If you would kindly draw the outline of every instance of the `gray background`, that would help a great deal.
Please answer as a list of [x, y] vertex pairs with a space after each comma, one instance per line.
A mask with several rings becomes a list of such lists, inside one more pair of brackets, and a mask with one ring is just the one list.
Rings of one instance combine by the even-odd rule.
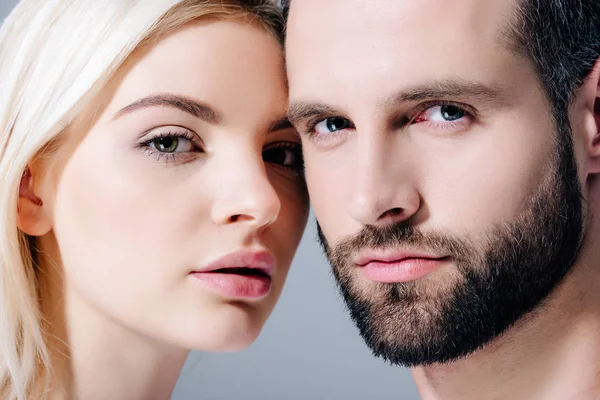
[[[177, 400], [197, 399], [202, 400], [367, 400], [372, 399], [415, 400], [419, 398], [409, 373], [406, 369], [389, 366], [372, 356], [360, 338], [357, 331], [351, 322], [338, 295], [326, 261], [316, 240], [314, 218], [311, 214], [309, 224], [292, 267], [280, 301], [257, 342], [250, 348], [240, 353], [228, 354], [193, 353], [185, 366], [172, 399]], [[18, 0], [0, 0], [0, 19], [4, 19]]]

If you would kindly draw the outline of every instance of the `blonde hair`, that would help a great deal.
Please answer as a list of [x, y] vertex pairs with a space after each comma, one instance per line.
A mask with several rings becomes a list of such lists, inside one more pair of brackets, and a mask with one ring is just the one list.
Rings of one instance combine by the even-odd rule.
[[89, 106], [121, 65], [134, 50], [149, 41], [166, 34], [193, 20], [204, 17], [248, 19], [258, 22], [281, 42], [284, 25], [279, 8], [269, 0], [22, 0], [0, 28], [0, 175], [3, 180], [0, 195], [0, 398], [24, 400], [34, 393], [45, 393], [50, 383], [50, 357], [44, 333], [44, 323], [40, 310], [41, 292], [37, 281], [35, 240], [17, 229], [17, 208], [20, 181], [27, 166], [35, 156], [48, 149], [81, 111]]

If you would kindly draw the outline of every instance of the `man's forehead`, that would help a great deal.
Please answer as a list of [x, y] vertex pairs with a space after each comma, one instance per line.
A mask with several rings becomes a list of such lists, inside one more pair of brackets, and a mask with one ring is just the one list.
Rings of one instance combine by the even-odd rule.
[[[377, 87], [380, 91], [392, 82], [425, 83], [430, 80], [464, 79], [486, 82], [491, 75], [513, 64], [507, 29], [514, 20], [515, 0], [396, 0], [304, 0], [291, 3], [287, 46], [288, 68], [293, 98], [301, 92], [307, 93], [330, 92], [355, 81], [351, 92], [356, 94], [364, 86], [365, 92]], [[361, 85], [367, 79], [370, 85]]]
[[310, 44], [309, 38], [322, 39], [341, 37], [346, 37], [349, 43], [359, 35], [364, 36], [387, 30], [392, 35], [411, 35], [415, 41], [424, 36], [436, 36], [443, 37], [449, 35], [481, 35], [498, 37], [506, 32], [506, 28], [514, 18], [517, 0], [347, 0], [292, 0], [291, 12], [288, 24], [288, 37], [292, 46], [296, 44], [296, 38], [302, 39], [305, 44]]

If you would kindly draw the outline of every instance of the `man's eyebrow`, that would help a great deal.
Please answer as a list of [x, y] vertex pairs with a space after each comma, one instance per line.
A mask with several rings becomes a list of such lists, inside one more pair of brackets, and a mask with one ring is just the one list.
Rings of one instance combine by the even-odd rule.
[[385, 105], [392, 106], [407, 102], [414, 102], [438, 99], [452, 98], [453, 97], [470, 98], [485, 102], [494, 103], [501, 105], [508, 102], [506, 93], [502, 89], [477, 82], [473, 82], [464, 80], [443, 80], [404, 89], [388, 100]]
[[209, 106], [199, 101], [182, 96], [170, 94], [156, 94], [140, 99], [118, 111], [115, 115], [114, 120], [136, 111], [153, 107], [170, 107], [178, 109], [199, 118], [208, 123], [216, 125], [221, 123], [222, 119], [221, 115]]
[[328, 105], [321, 103], [315, 103], [307, 101], [292, 101], [288, 110], [288, 118], [291, 123], [295, 125], [307, 119], [318, 116], [319, 117], [329, 115], [339, 115], [340, 113], [338, 110]]
[[[442, 80], [403, 89], [382, 103], [382, 108], [389, 108], [397, 107], [403, 103], [452, 98], [472, 99], [488, 103], [492, 103], [500, 107], [505, 106], [509, 104], [508, 97], [504, 90], [497, 87], [486, 85], [481, 83], [462, 80]], [[344, 113], [333, 107], [323, 103], [304, 101], [294, 101], [289, 105], [288, 117], [292, 124], [297, 124], [307, 119], [315, 117], [343, 115]]]

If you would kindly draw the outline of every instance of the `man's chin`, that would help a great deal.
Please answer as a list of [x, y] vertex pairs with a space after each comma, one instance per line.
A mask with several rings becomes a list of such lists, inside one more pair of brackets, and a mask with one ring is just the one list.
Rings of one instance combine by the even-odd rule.
[[366, 332], [361, 332], [361, 336], [374, 355], [392, 365], [409, 368], [426, 367], [434, 365], [440, 365], [449, 364], [466, 358], [485, 346], [489, 342], [493, 340], [493, 337], [484, 343], [471, 343], [468, 347], [463, 344], [459, 348], [450, 341], [434, 342], [421, 337], [421, 342], [415, 343], [414, 339], [407, 340], [406, 344], [402, 345], [397, 342], [391, 343], [376, 337], [370, 337]]
[[[437, 322], [431, 311], [416, 307], [411, 310], [407, 309], [403, 319], [412, 320], [412, 324], [403, 326], [393, 323], [384, 323], [390, 321], [389, 318], [378, 318], [376, 323], [365, 319], [365, 315], [369, 315], [365, 308], [352, 306], [351, 311], [352, 318], [359, 329], [362, 338], [375, 356], [381, 358], [391, 364], [411, 368], [440, 364], [447, 364], [466, 357], [495, 338], [491, 335], [484, 337], [477, 335], [469, 338], [455, 330], [451, 332], [444, 331], [445, 322]], [[419, 323], [420, 318], [424, 319]]]
[[487, 345], [504, 332], [528, 311], [522, 308], [522, 313], [513, 314], [513, 318], [497, 319], [498, 314], [504, 314], [503, 310], [493, 307], [499, 304], [481, 296], [484, 279], [480, 277], [479, 284], [475, 284], [477, 274], [472, 272], [463, 275], [459, 273], [444, 275], [445, 280], [438, 282], [440, 277], [432, 275], [428, 279], [400, 284], [384, 284], [355, 279], [344, 280], [341, 276], [339, 288], [348, 310], [363, 339], [374, 355], [391, 364], [411, 368], [451, 363], [465, 358]]
[[343, 288], [339, 287], [351, 316], [361, 336], [374, 355], [393, 365], [411, 368], [450, 364], [464, 359], [484, 348], [526, 318], [544, 302], [539, 300], [532, 308], [511, 309], [512, 315], [490, 305], [492, 303], [481, 298], [469, 283], [463, 282], [454, 286], [453, 290], [433, 293], [413, 282], [411, 290], [399, 291], [389, 290], [385, 297], [380, 293], [376, 296], [371, 295], [371, 301], [365, 302]]

